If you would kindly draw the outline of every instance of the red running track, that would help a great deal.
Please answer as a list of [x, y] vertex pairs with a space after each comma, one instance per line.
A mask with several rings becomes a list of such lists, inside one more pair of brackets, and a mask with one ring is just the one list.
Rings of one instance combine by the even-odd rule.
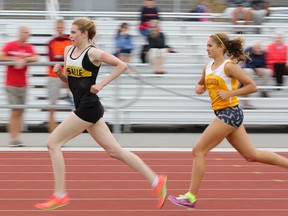
[[[64, 152], [67, 168], [67, 184], [68, 192], [71, 198], [71, 204], [58, 210], [52, 211], [40, 211], [34, 208], [35, 203], [46, 199], [53, 193], [53, 175], [48, 152], [18, 152], [0, 152], [0, 216], [97, 216], [179, 216], [213, 216], [288, 216], [288, 177], [286, 169], [257, 163], [248, 163], [235, 152], [212, 152], [208, 155], [207, 166], [207, 171], [199, 193], [199, 197], [196, 209], [190, 211], [174, 205], [168, 199], [162, 210], [156, 209], [156, 200], [151, 191], [149, 183], [141, 176], [122, 163], [107, 156], [105, 152]], [[192, 160], [190, 152], [135, 152], [157, 172], [168, 174], [168, 193], [174, 195], [185, 193], [189, 185]], [[286, 152], [280, 154], [288, 156]]]

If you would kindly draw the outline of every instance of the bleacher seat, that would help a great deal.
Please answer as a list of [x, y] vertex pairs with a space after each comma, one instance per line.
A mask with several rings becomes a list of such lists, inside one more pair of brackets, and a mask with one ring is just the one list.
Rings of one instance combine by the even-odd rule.
[[[144, 38], [138, 34], [137, 21], [129, 21], [131, 26], [131, 32], [134, 37], [136, 48], [131, 66], [136, 70], [125, 74], [105, 88], [99, 95], [106, 109], [105, 118], [107, 122], [127, 125], [140, 124], [162, 124], [166, 125], [181, 124], [189, 125], [208, 124], [214, 116], [210, 106], [210, 102], [207, 94], [200, 96], [195, 95], [193, 88], [200, 77], [204, 64], [210, 61], [206, 54], [206, 44], [208, 37], [216, 32], [233, 32], [233, 27], [230, 23], [222, 22], [207, 22], [203, 23], [178, 21], [162, 21], [161, 27], [167, 36], [168, 44], [177, 52], [168, 54], [165, 66], [165, 74], [161, 76], [153, 74], [152, 69], [148, 64], [141, 64], [138, 55], [141, 47], [145, 42]], [[17, 38], [17, 28], [22, 25], [30, 26], [32, 32], [32, 36], [29, 42], [35, 45], [37, 52], [41, 54], [42, 66], [29, 66], [29, 78], [28, 107], [24, 120], [26, 124], [44, 124], [48, 118], [45, 106], [49, 104], [46, 89], [46, 77], [47, 67], [43, 63], [48, 61], [46, 44], [53, 35], [54, 22], [50, 20], [0, 20], [0, 24], [3, 30], [0, 35], [2, 45], [6, 42]], [[288, 124], [287, 108], [288, 104], [287, 92], [285, 88], [281, 91], [271, 90], [271, 98], [261, 98], [258, 93], [253, 94], [250, 98], [258, 109], [254, 110], [246, 110], [245, 124], [279, 125]], [[121, 21], [108, 20], [96, 20], [98, 38], [95, 42], [100, 49], [113, 53], [113, 38]], [[244, 35], [248, 46], [255, 40], [262, 40], [265, 45], [273, 40], [274, 33], [280, 29], [287, 32], [288, 23], [263, 23], [261, 35], [249, 34]], [[56, 119], [60, 121], [70, 112], [71, 106], [64, 100], [59, 100], [59, 105], [66, 105], [68, 109], [57, 112]], [[1, 112], [0, 123], [7, 123], [9, 109], [5, 108], [5, 104], [0, 104]], [[4, 73], [0, 73], [0, 100], [5, 102], [5, 95], [3, 85]], [[103, 65], [100, 71], [99, 81], [111, 71], [111, 67]], [[116, 116], [113, 107], [121, 106]], [[68, 20], [66, 26], [70, 26], [72, 21]], [[273, 88], [273, 78], [271, 78], [271, 88]], [[117, 100], [114, 99], [117, 91], [118, 96]], [[43, 108], [35, 107], [42, 104]], [[65, 97], [65, 90], [61, 96]], [[5, 70], [2, 64], [1, 71]], [[277, 103], [277, 112], [274, 108]]]

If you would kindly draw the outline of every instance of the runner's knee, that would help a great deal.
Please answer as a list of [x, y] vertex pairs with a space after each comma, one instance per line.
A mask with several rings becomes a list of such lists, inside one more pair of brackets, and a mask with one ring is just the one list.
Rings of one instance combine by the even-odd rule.
[[253, 152], [243, 155], [243, 157], [244, 157], [246, 161], [251, 162], [256, 162], [257, 160], [257, 152], [255, 152], [257, 151]]
[[123, 149], [116, 149], [110, 148], [112, 149], [106, 149], [106, 151], [111, 158], [115, 158], [116, 159], [121, 160], [123, 153]]

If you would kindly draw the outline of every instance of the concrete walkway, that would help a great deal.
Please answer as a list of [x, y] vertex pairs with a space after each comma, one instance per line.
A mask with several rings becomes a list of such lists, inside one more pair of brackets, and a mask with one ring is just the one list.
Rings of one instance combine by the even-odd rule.
[[[114, 134], [116, 138], [123, 147], [131, 149], [142, 149], [169, 150], [190, 150], [199, 138], [202, 133], [122, 133], [118, 134]], [[288, 134], [284, 133], [250, 133], [249, 136], [255, 147], [260, 148], [270, 148], [275, 150], [284, 151], [288, 150]], [[17, 150], [28, 150], [37, 147], [37, 148], [41, 147], [45, 149], [45, 142], [49, 135], [48, 133], [22, 133], [21, 138], [22, 142], [28, 147], [21, 148], [17, 148]], [[67, 148], [75, 148], [94, 149], [99, 149], [99, 147], [86, 132], [69, 141], [66, 145]], [[7, 148], [7, 146], [9, 139], [8, 133], [0, 133], [0, 150], [15, 150], [15, 148]], [[226, 150], [232, 149], [229, 143], [225, 139], [215, 150]]]

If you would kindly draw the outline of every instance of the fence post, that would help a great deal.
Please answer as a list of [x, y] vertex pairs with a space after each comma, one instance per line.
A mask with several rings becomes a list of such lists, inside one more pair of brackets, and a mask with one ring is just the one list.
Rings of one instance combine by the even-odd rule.
[[49, 17], [46, 18], [49, 19], [55, 20], [59, 18], [58, 15], [59, 8], [59, 4], [58, 0], [46, 0], [46, 9], [49, 13]]

